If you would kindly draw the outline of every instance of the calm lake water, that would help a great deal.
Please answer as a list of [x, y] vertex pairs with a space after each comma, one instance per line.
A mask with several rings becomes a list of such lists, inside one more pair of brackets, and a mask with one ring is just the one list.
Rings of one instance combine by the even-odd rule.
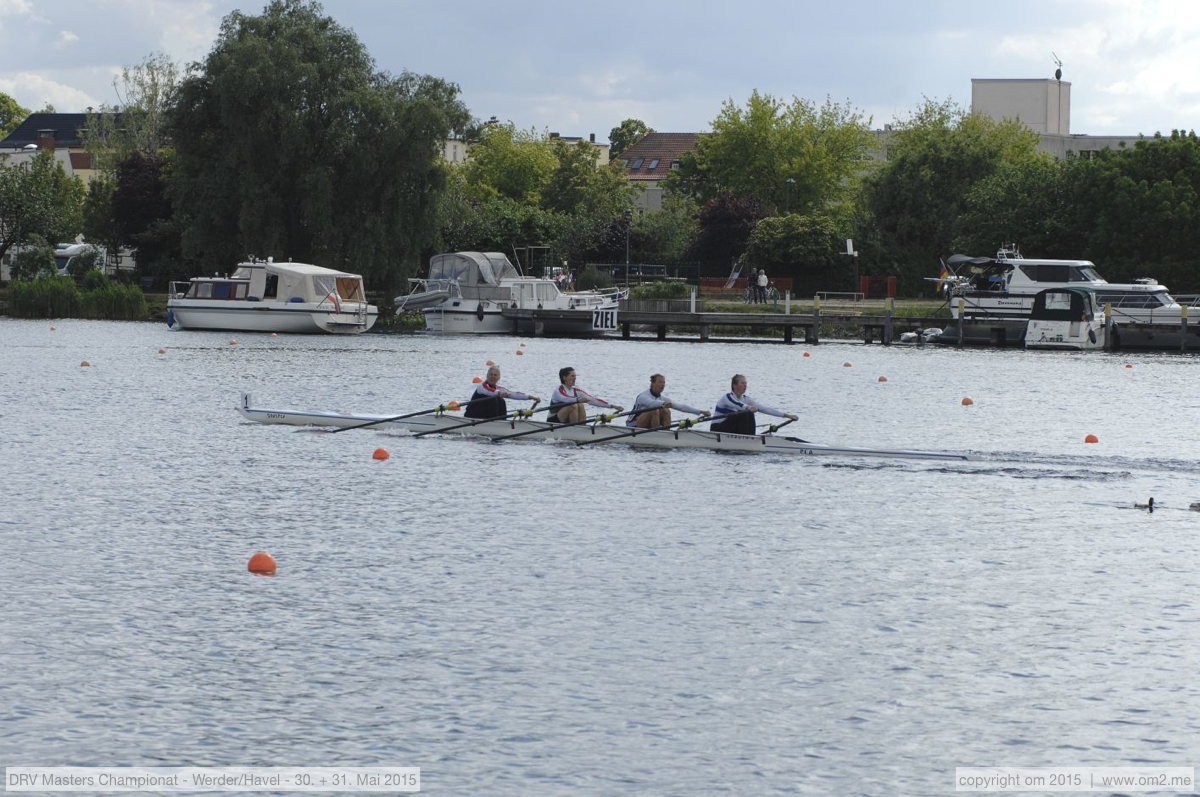
[[[1200, 765], [1198, 657], [1200, 502], [1200, 362], [1194, 356], [902, 348], [832, 343], [809, 346], [404, 336], [313, 337], [171, 331], [152, 324], [0, 319], [0, 762], [9, 765], [265, 765], [421, 767], [423, 791], [438, 794], [949, 794], [955, 766]], [[577, 368], [580, 386], [627, 406], [655, 370], [667, 374], [667, 395], [710, 408], [736, 370], [748, 374], [751, 396], [801, 414], [794, 434], [827, 443], [974, 452], [972, 463], [833, 459], [410, 437], [370, 429], [342, 434], [243, 423], [234, 408], [244, 390], [261, 406], [401, 413], [467, 397], [489, 358], [504, 367], [504, 384], [547, 396], [563, 364]], [[248, 575], [245, 563], [257, 549], [272, 552], [281, 567], [276, 579]], [[1153, 495], [1154, 514], [1133, 508]]]

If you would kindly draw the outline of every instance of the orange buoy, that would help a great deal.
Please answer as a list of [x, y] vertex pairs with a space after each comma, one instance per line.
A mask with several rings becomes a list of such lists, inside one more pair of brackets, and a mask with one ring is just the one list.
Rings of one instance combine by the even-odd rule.
[[882, 376], [879, 376], [877, 381], [881, 383], [887, 382], [888, 380], [886, 376], [880, 375]]
[[483, 382], [483, 378], [478, 376], [477, 376], [473, 378], [472, 383], [475, 384], [479, 384]]
[[526, 343], [522, 342], [520, 345], [521, 349], [522, 348], [526, 347]]
[[275, 575], [277, 568], [277, 561], [268, 553], [260, 551], [252, 556], [248, 563], [248, 571], [258, 575]]
[[158, 350], [158, 354], [164, 354], [166, 353], [166, 349], [161, 347]]
[[843, 365], [843, 367], [848, 367], [846, 368], [852, 367], [852, 364], [849, 362], [844, 362]]
[[51, 332], [56, 331], [56, 327], [54, 326], [50, 326], [49, 329]]
[[1088, 434], [1084, 439], [1084, 443], [1098, 443], [1099, 441], [1098, 437], [1093, 434]]
[[492, 360], [487, 360], [485, 364], [486, 366], [490, 367], [495, 365], [495, 362]]
[[964, 397], [960, 403], [964, 406], [969, 406], [974, 404], [974, 400], [968, 397]]
[[272, 332], [270, 336], [273, 337], [278, 337], [278, 333], [274, 332]]
[[374, 450], [373, 455], [373, 459], [380, 461], [386, 460], [390, 458], [390, 454], [387, 449], [381, 447]]
[[91, 365], [89, 361], [85, 360], [80, 363], [81, 367], [88, 367]]
[[802, 356], [806, 358], [810, 357], [810, 353], [808, 352], [804, 352]]
[[229, 345], [234, 346], [232, 345], [237, 345], [237, 343], [236, 339], [230, 339], [229, 341]]
[[1133, 365], [1129, 363], [1126, 363], [1124, 368], [1131, 369], [1133, 368]]
[[515, 352], [517, 356], [518, 355], [523, 355], [524, 353], [524, 351], [520, 349], [519, 349]]

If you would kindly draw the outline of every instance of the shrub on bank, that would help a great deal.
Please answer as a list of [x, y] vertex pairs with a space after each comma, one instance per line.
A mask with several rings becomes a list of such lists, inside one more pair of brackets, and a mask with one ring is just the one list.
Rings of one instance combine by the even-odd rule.
[[692, 289], [688, 284], [681, 282], [658, 282], [649, 284], [636, 286], [630, 289], [630, 299], [660, 300], [685, 299], [689, 297]]
[[91, 289], [81, 291], [72, 277], [43, 275], [29, 281], [14, 282], [9, 286], [8, 313], [14, 317], [37, 318], [59, 318], [76, 317], [115, 320], [144, 320], [149, 314], [144, 294], [138, 287], [113, 282], [98, 272], [88, 272], [83, 281]]

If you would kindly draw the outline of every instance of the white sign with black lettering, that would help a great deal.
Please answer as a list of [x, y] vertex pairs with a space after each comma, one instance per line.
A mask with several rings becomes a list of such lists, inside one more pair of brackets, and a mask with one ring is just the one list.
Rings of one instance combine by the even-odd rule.
[[598, 331], [615, 331], [618, 327], [617, 316], [618, 312], [616, 308], [608, 309], [596, 309], [592, 311], [592, 329]]

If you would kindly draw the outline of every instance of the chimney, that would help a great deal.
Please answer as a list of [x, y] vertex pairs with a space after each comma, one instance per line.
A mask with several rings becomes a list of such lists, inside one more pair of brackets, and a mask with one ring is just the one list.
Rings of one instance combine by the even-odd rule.
[[54, 153], [56, 144], [55, 140], [56, 134], [56, 130], [52, 129], [42, 129], [37, 131], [37, 139], [36, 144], [38, 148]]
[[595, 142], [595, 134], [590, 132], [589, 137], [590, 143], [594, 144]]

